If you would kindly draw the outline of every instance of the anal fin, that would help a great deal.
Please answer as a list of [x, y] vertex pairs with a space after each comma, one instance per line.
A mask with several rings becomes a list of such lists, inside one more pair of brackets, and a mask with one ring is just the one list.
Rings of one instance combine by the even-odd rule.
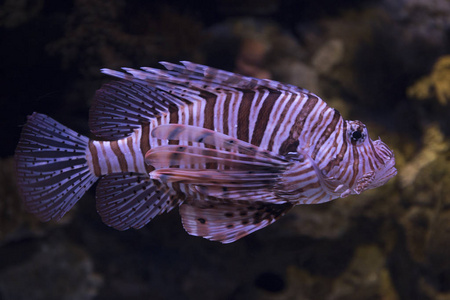
[[97, 187], [97, 209], [104, 223], [118, 230], [125, 230], [131, 228], [137, 229], [143, 227], [156, 216], [162, 213], [167, 212], [177, 205], [177, 201], [171, 197], [169, 189], [165, 186], [153, 180], [149, 179], [147, 175], [134, 173], [119, 173], [108, 175], [101, 179]]

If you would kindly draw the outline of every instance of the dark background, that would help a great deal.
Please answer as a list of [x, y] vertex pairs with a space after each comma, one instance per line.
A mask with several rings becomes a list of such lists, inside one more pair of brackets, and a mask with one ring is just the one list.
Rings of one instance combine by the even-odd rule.
[[[229, 0], [193, 1], [114, 1], [86, 0], [64, 1], [49, 0], [21, 1], [5, 0], [0, 6], [0, 155], [0, 300], [22, 299], [447, 299], [450, 295], [450, 257], [447, 250], [450, 245], [450, 151], [449, 131], [450, 59], [446, 56], [449, 52], [450, 1], [388, 0], [359, 1]], [[103, 225], [95, 210], [95, 188], [91, 190], [60, 223], [41, 223], [23, 210], [15, 184], [13, 155], [25, 117], [35, 111], [46, 114], [85, 135], [90, 135], [87, 120], [90, 103], [96, 89], [110, 79], [98, 72], [100, 68], [155, 66], [162, 60], [174, 62], [189, 60], [257, 77], [267, 77], [311, 89], [349, 119], [358, 119], [367, 124], [372, 138], [379, 136], [395, 151], [399, 175], [381, 188], [321, 205], [296, 208], [278, 222], [233, 244], [225, 245], [190, 236], [183, 229], [177, 211], [158, 217], [143, 229], [120, 232]]]

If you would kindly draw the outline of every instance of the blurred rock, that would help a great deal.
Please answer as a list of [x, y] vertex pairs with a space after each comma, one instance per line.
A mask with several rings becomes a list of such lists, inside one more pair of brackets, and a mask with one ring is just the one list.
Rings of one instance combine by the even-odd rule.
[[0, 27], [13, 28], [21, 25], [29, 21], [39, 15], [43, 8], [44, 4], [44, 0], [6, 0], [0, 7]]
[[[214, 66], [218, 66], [224, 68], [249, 76], [261, 78], [268, 78], [302, 87], [318, 93], [318, 80], [316, 71], [301, 60], [305, 57], [305, 51], [294, 37], [286, 32], [275, 23], [267, 21], [263, 22], [256, 19], [248, 18], [237, 18], [214, 26], [208, 31], [211, 37], [210, 44], [206, 46], [206, 51], [209, 53], [207, 63]], [[233, 45], [228, 53], [228, 57], [223, 57], [216, 49], [218, 43], [222, 43], [225, 39], [228, 48]]]
[[304, 88], [316, 94], [320, 95], [321, 91], [319, 87], [319, 80], [317, 72], [311, 67], [300, 61], [293, 59], [287, 59], [287, 58], [273, 65], [271, 68], [273, 75], [278, 81], [285, 82]]
[[357, 247], [354, 257], [344, 272], [336, 278], [329, 278], [311, 273], [293, 266], [288, 267], [286, 273], [286, 287], [283, 291], [276, 293], [259, 293], [258, 299], [267, 300], [286, 300], [290, 299], [303, 300], [338, 300], [351, 299], [360, 300], [377, 299], [396, 300], [400, 299], [396, 292], [390, 276], [385, 264], [385, 256], [376, 246], [370, 245]]
[[450, 149], [450, 143], [445, 137], [441, 131], [437, 124], [432, 124], [425, 129], [422, 140], [423, 147], [421, 151], [417, 153], [415, 157], [404, 166], [399, 172], [399, 178], [401, 183], [404, 188], [412, 184], [415, 180], [419, 172], [426, 166], [433, 162], [443, 153]]
[[15, 164], [13, 156], [5, 159], [0, 159], [0, 245], [9, 241], [32, 236], [41, 236], [49, 228], [61, 226], [70, 222], [73, 212], [69, 212], [59, 223], [53, 222], [43, 223], [30, 213], [26, 212], [16, 185], [15, 168]]
[[424, 45], [441, 47], [448, 38], [446, 32], [449, 28], [450, 22], [450, 2], [445, 0], [384, 0], [383, 2], [386, 9], [391, 15], [394, 20], [398, 21], [398, 27], [402, 27], [405, 34], [402, 39], [408, 42], [414, 40], [422, 40]]
[[9, 300], [34, 299], [36, 300], [43, 299], [80, 300], [93, 299], [97, 293], [102, 281], [100, 277], [94, 273], [92, 262], [85, 251], [74, 245], [62, 242], [57, 242], [53, 243], [43, 243], [39, 246], [37, 251], [27, 260], [21, 261], [14, 265], [0, 268], [0, 299]]
[[315, 68], [320, 74], [327, 74], [336, 66], [342, 61], [344, 54], [344, 45], [341, 39], [332, 39], [325, 43], [314, 55], [312, 59], [312, 64]]
[[287, 300], [291, 299], [300, 300], [313, 300], [311, 299], [319, 300], [326, 299], [330, 291], [332, 283], [331, 279], [325, 277], [314, 275], [304, 270], [302, 270], [294, 266], [289, 266], [286, 271], [286, 287], [281, 293], [259, 293], [258, 299], [265, 300]]
[[[434, 272], [438, 273], [447, 272], [450, 276], [450, 257], [449, 253], [450, 245], [450, 210], [446, 210], [441, 212], [434, 216], [430, 228], [426, 245], [426, 250], [427, 258], [431, 268]], [[450, 290], [450, 286], [446, 288]]]
[[263, 66], [267, 53], [269, 46], [263, 41], [256, 39], [248, 38], [243, 40], [235, 62], [235, 71], [241, 74], [258, 78], [262, 78], [271, 79], [271, 75], [269, 71], [264, 69]]
[[350, 214], [351, 216], [352, 207], [355, 202], [353, 198], [341, 199], [338, 201], [317, 205], [304, 205], [293, 209], [282, 219], [278, 220], [283, 226], [282, 236], [307, 236], [317, 239], [321, 239], [325, 238], [330, 239], [335, 239], [343, 236], [350, 229], [351, 223]]
[[429, 236], [430, 225], [434, 216], [433, 211], [428, 208], [413, 207], [407, 211], [400, 221], [404, 228], [404, 232], [406, 239], [406, 246], [408, 250], [409, 254], [414, 261], [421, 263], [426, 263], [426, 253], [428, 234]]
[[219, 12], [227, 14], [241, 14], [262, 15], [266, 15], [275, 12], [279, 6], [281, 1], [277, 0], [217, 0], [214, 1], [218, 8]]
[[326, 298], [331, 300], [358, 299], [364, 300], [375, 299], [397, 300], [399, 297], [396, 292], [390, 277], [389, 272], [386, 268], [385, 255], [376, 246], [370, 245], [366, 246], [364, 245], [357, 248], [353, 259], [347, 269], [333, 284], [331, 292]]
[[[128, 5], [138, 5], [120, 0], [107, 2], [83, 0], [75, 0], [72, 12], [68, 17], [64, 37], [48, 45], [48, 52], [61, 56], [63, 68], [75, 68], [85, 76], [96, 78], [102, 76], [99, 71], [102, 68], [107, 67], [116, 69], [125, 66], [150, 66], [161, 60], [171, 60], [175, 58], [189, 60], [194, 59], [202, 37], [200, 23], [191, 17], [181, 14], [167, 6], [159, 6], [149, 3], [141, 10], [135, 11], [132, 17], [126, 15]], [[129, 29], [134, 29], [134, 34], [129, 33]], [[146, 5], [142, 1], [139, 5]]]

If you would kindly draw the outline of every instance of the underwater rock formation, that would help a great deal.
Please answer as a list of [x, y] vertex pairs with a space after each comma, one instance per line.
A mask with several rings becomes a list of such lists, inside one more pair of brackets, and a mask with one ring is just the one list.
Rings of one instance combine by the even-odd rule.
[[421, 100], [429, 100], [434, 98], [438, 100], [441, 105], [447, 105], [449, 101], [450, 97], [450, 56], [448, 55], [446, 56], [440, 57], [433, 67], [432, 73], [423, 77], [407, 90], [408, 96], [414, 98]]
[[0, 267], [0, 294], [3, 299], [81, 299], [86, 300], [94, 298], [102, 282], [101, 276], [94, 273], [92, 262], [84, 251], [76, 246], [61, 242], [50, 242], [37, 244], [37, 241], [27, 241], [24, 245], [29, 251], [27, 260], [17, 260], [17, 256], [11, 255], [16, 249], [2, 249], [3, 255], [9, 254], [10, 258], [6, 265], [3, 262]]

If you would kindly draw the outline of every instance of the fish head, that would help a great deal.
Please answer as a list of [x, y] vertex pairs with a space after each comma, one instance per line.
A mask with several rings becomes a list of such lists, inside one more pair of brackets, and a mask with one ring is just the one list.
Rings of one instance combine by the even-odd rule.
[[353, 121], [347, 121], [344, 140], [347, 144], [347, 148], [341, 168], [341, 178], [345, 178], [347, 189], [341, 193], [341, 198], [351, 194], [359, 194], [365, 190], [375, 188], [383, 185], [398, 173], [395, 167], [395, 158], [394, 153], [381, 139], [373, 140], [369, 137], [368, 131], [366, 127], [362, 122], [357, 120]]

